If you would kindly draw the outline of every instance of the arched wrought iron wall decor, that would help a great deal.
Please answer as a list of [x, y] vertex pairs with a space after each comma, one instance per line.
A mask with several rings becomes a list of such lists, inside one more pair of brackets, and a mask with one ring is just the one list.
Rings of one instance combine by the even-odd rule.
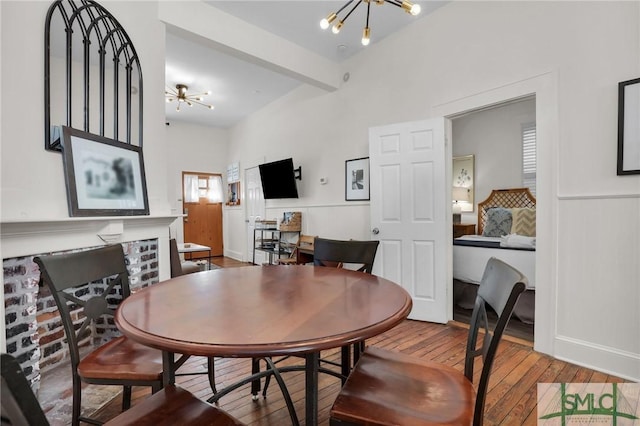
[[[137, 145], [142, 146], [143, 138], [143, 80], [139, 58], [128, 35], [113, 15], [93, 0], [56, 0], [50, 7], [47, 13], [45, 24], [45, 149], [60, 151], [59, 125], [64, 125], [132, 144], [137, 135]], [[73, 102], [82, 99], [82, 109]], [[107, 127], [112, 127], [112, 134], [105, 134]], [[82, 94], [74, 97], [76, 91]], [[120, 77], [124, 72], [124, 82]], [[114, 90], [108, 93], [107, 88]], [[126, 128], [121, 127], [126, 122]]]

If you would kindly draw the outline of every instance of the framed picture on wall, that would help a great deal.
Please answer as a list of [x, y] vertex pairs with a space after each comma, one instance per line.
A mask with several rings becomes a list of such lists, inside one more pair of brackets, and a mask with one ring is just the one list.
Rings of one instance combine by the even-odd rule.
[[617, 170], [617, 175], [640, 174], [640, 78], [619, 82], [618, 127], [618, 147]]
[[345, 161], [345, 200], [349, 201], [370, 200], [369, 160], [369, 157], [355, 159]]
[[[452, 178], [453, 194], [465, 193], [466, 199], [457, 200], [452, 198], [461, 208], [462, 212], [474, 212], [474, 155], [467, 155], [465, 156], [461, 156], [453, 157], [453, 165], [452, 170], [453, 174]], [[465, 192], [460, 191], [459, 188], [466, 188]]]
[[70, 216], [121, 216], [148, 215], [149, 211], [142, 150], [139, 146], [124, 143], [68, 127], [62, 126], [62, 148], [69, 212]]

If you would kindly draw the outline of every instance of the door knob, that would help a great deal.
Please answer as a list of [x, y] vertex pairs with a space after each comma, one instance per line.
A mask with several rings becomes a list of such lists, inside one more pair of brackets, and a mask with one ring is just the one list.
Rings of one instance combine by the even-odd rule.
[[372, 233], [375, 235], [379, 234], [379, 232], [380, 232], [378, 228], [377, 227], [372, 229]]

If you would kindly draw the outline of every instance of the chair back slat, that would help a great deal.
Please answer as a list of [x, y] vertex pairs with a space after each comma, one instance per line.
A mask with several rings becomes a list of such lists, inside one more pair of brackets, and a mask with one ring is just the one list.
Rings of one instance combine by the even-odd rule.
[[96, 281], [114, 275], [127, 273], [123, 248], [119, 245], [111, 245], [95, 249], [77, 252], [34, 257], [34, 261], [40, 266], [41, 273], [45, 269], [49, 281], [57, 291]]
[[[465, 359], [465, 375], [469, 381], [473, 381], [473, 374], [474, 360], [478, 355], [483, 357], [482, 372], [478, 383], [477, 394], [474, 412], [474, 425], [482, 425], [484, 407], [489, 378], [496, 352], [505, 329], [509, 321], [516, 303], [521, 293], [526, 289], [527, 279], [524, 275], [514, 268], [500, 260], [492, 257], [487, 263], [478, 291], [471, 319]], [[497, 313], [498, 318], [492, 331], [486, 314], [488, 306]], [[481, 346], [477, 347], [480, 328], [484, 328]]]
[[320, 238], [315, 238], [314, 245], [314, 264], [320, 266], [336, 266], [347, 263], [354, 264], [362, 264], [362, 266], [357, 270], [371, 274], [379, 241], [375, 240], [368, 241], [344, 240], [335, 240]]

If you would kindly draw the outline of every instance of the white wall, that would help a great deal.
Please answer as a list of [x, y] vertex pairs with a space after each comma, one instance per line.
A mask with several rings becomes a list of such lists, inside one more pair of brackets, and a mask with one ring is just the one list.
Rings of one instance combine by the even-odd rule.
[[477, 223], [477, 203], [486, 199], [493, 189], [513, 188], [522, 187], [522, 124], [535, 122], [535, 99], [528, 99], [484, 110], [474, 112], [452, 120], [452, 156], [474, 155], [474, 203], [473, 212], [462, 212], [462, 223]]
[[[331, 94], [303, 86], [232, 129], [230, 155], [242, 161], [264, 155], [269, 161], [290, 156], [303, 167], [302, 199], [287, 202], [286, 209], [304, 210], [303, 223], [306, 232], [350, 238], [368, 237], [368, 211], [343, 201], [344, 160], [368, 156], [367, 131], [368, 127], [427, 118], [440, 106], [547, 73], [552, 75], [550, 124], [545, 133], [543, 155], [548, 162], [539, 166], [538, 174], [547, 192], [539, 203], [548, 209], [544, 246], [549, 260], [544, 261], [548, 299], [540, 309], [554, 320], [547, 332], [551, 345], [545, 349], [560, 358], [640, 380], [640, 266], [640, 176], [616, 177], [617, 83], [640, 75], [640, 4], [636, 2], [453, 2], [377, 44], [344, 65], [352, 78]], [[624, 234], [625, 238], [615, 240], [615, 250], [593, 249], [582, 241], [596, 223], [607, 236]], [[591, 221], [583, 227], [565, 226], [581, 213]], [[245, 235], [242, 227], [228, 229], [231, 235]], [[330, 183], [322, 187], [314, 183], [323, 175]], [[595, 245], [613, 243], [610, 236]], [[275, 213], [281, 205], [269, 202]], [[602, 291], [604, 285], [617, 291]], [[329, 218], [324, 206], [331, 206]], [[316, 228], [309, 225], [323, 223]]]
[[[50, 2], [36, 1], [1, 1], [0, 6], [2, 10], [2, 126], [1, 131], [2, 221], [68, 217], [67, 201], [61, 154], [44, 150], [44, 42], [43, 38], [45, 18]], [[157, 20], [157, 4], [153, 2], [125, 2], [107, 1], [102, 3], [120, 22], [132, 40], [138, 53], [142, 67], [144, 83], [144, 154], [149, 202], [151, 214], [169, 214], [165, 174], [167, 163], [164, 130], [164, 25]]]
[[[223, 175], [223, 187], [226, 189], [227, 150], [228, 142], [228, 130], [202, 126], [176, 120], [172, 120], [165, 128], [165, 133], [168, 162], [166, 175], [167, 195], [172, 213], [181, 214], [182, 210], [182, 171], [221, 174]], [[171, 227], [171, 236], [176, 237], [179, 242], [183, 242], [183, 228], [181, 220], [177, 220]]]

